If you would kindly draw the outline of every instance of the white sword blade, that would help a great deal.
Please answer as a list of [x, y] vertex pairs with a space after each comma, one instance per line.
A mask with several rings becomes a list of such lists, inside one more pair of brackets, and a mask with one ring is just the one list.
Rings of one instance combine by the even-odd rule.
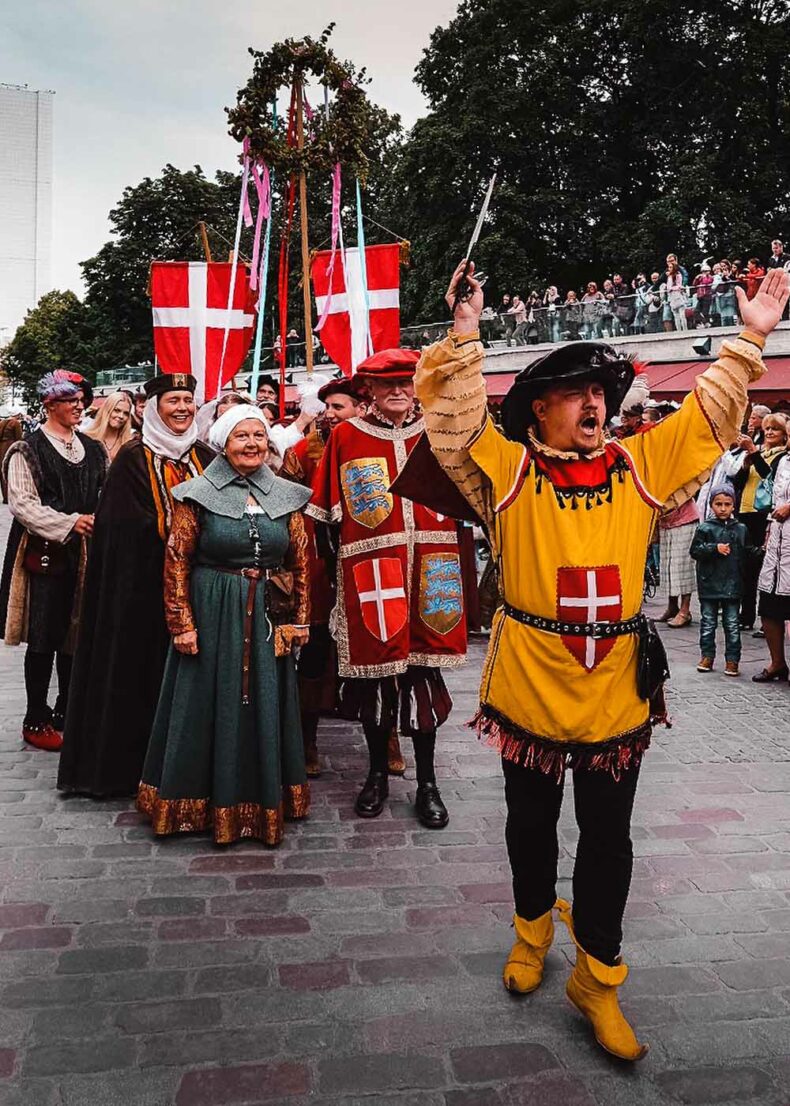
[[472, 251], [478, 240], [489, 208], [497, 176], [496, 171], [490, 180], [484, 200], [473, 232], [465, 255], [468, 261], [471, 258]]

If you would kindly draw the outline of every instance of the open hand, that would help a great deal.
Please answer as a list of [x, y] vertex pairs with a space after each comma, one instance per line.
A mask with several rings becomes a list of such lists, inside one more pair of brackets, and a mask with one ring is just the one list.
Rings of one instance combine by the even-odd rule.
[[[471, 294], [466, 298], [461, 300], [454, 310], [454, 329], [458, 334], [470, 333], [477, 330], [479, 326], [479, 320], [484, 304], [482, 285], [476, 279], [474, 275], [475, 269], [474, 261], [469, 263], [469, 270], [465, 278], [471, 290]], [[445, 299], [452, 312], [454, 307], [457, 288], [463, 276], [467, 261], [463, 259], [454, 272], [447, 290]]]
[[724, 556], [728, 556], [731, 552], [731, 548], [729, 543], [717, 543], [717, 549], [718, 553]]
[[182, 654], [195, 655], [198, 653], [198, 640], [197, 631], [191, 630], [173, 636], [173, 644], [175, 649]]
[[745, 327], [765, 337], [773, 330], [781, 319], [790, 294], [790, 275], [782, 269], [775, 269], [770, 271], [763, 280], [758, 291], [752, 300], [748, 300], [746, 294], [740, 286], [736, 287], [739, 311]]

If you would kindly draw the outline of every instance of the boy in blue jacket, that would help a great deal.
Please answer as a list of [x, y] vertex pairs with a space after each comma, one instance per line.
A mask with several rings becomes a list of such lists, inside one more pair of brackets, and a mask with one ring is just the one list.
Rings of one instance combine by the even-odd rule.
[[725, 675], [738, 677], [741, 652], [739, 614], [746, 560], [757, 552], [749, 542], [745, 525], [733, 518], [735, 506], [735, 492], [732, 483], [722, 483], [711, 489], [709, 501], [714, 517], [700, 524], [693, 539], [689, 554], [698, 562], [696, 569], [700, 610], [700, 643], [701, 657], [697, 667], [698, 672], [709, 672], [713, 669], [716, 650], [716, 634], [720, 610], [725, 640]]

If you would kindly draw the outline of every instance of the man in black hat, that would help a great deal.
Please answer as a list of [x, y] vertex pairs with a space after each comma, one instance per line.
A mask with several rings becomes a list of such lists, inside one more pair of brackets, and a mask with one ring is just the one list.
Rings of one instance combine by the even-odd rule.
[[[446, 302], [456, 311], [449, 337], [424, 351], [415, 382], [433, 455], [487, 525], [500, 570], [503, 601], [494, 618], [475, 726], [502, 754], [507, 812], [506, 838], [513, 876], [516, 938], [502, 975], [509, 991], [523, 994], [538, 988], [553, 935], [553, 907], [557, 907], [577, 946], [576, 963], [566, 990], [571, 1000], [590, 1021], [599, 1044], [623, 1060], [638, 1060], [647, 1053], [619, 1008], [617, 991], [629, 971], [620, 956], [622, 921], [633, 867], [630, 822], [640, 765], [659, 711], [657, 693], [667, 673], [662, 649], [640, 609], [646, 552], [657, 514], [668, 500], [675, 506], [692, 495], [716, 459], [736, 438], [747, 400], [747, 385], [765, 372], [760, 353], [788, 301], [789, 276], [780, 270], [769, 274], [753, 301], [738, 293], [745, 328], [739, 338], [723, 343], [719, 359], [704, 372], [678, 412], [650, 431], [617, 441], [606, 440], [604, 424], [617, 412], [633, 380], [634, 366], [614, 348], [602, 342], [575, 342], [555, 349], [519, 374], [502, 407], [503, 436], [488, 417], [478, 324], [484, 298], [472, 266], [469, 297], [457, 303], [456, 289], [465, 272], [463, 261], [451, 280]], [[556, 899], [558, 851], [557, 828], [566, 769], [574, 772], [574, 806], [580, 833], [573, 876], [574, 906]]]
[[161, 374], [145, 383], [146, 401], [141, 434], [121, 448], [111, 467], [96, 515], [88, 563], [80, 634], [75, 658], [58, 781], [61, 790], [99, 796], [136, 794], [159, 692], [169, 638], [164, 619], [163, 596], [164, 550], [171, 522], [173, 486], [200, 473], [214, 454], [197, 439], [194, 395], [196, 381], [190, 374]]

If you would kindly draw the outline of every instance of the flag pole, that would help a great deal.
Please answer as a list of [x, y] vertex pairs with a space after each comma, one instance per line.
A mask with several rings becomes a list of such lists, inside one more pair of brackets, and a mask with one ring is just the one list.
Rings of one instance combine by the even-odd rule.
[[212, 257], [208, 238], [206, 225], [204, 221], [199, 221], [197, 225], [199, 230], [200, 238], [207, 264], [212, 262]]
[[[308, 219], [306, 173], [302, 166], [299, 175], [299, 198], [301, 218], [301, 238], [305, 347], [305, 363], [308, 374], [313, 373], [313, 351], [311, 313], [310, 264], [308, 238]], [[300, 152], [304, 150], [304, 125], [303, 110], [304, 92], [302, 79], [298, 79], [296, 84], [297, 104], [297, 147]]]

